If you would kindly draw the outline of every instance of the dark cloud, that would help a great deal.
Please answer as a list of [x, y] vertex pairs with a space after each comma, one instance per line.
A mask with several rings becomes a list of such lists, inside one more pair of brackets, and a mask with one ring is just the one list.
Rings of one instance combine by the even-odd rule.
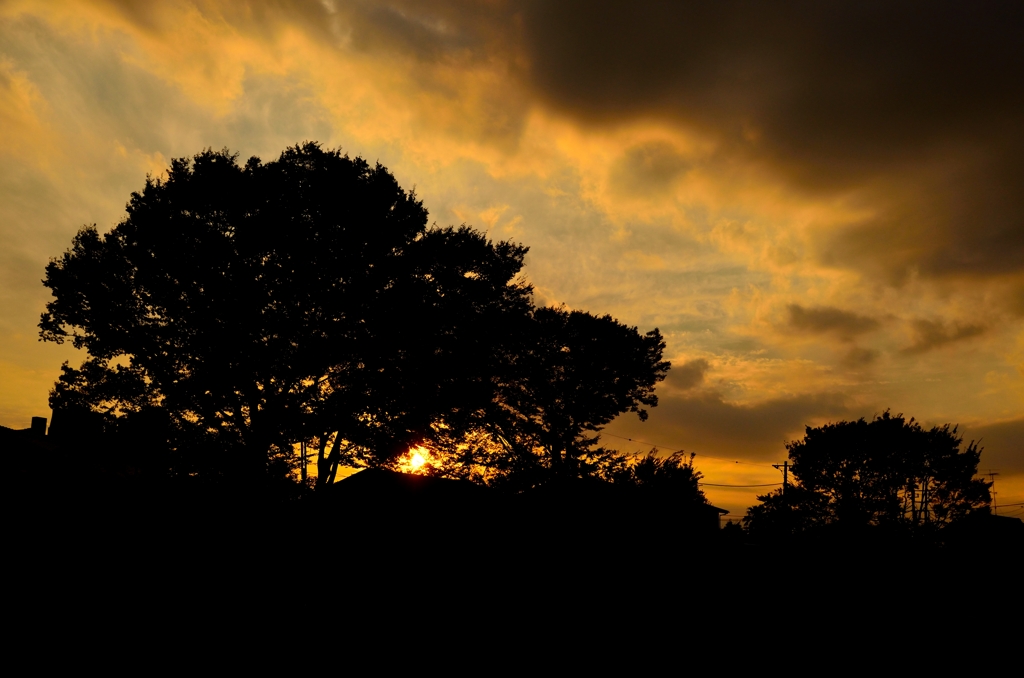
[[[804, 190], [857, 195], [872, 218], [825, 232], [819, 245], [822, 262], [879, 272], [894, 284], [914, 272], [933, 277], [1001, 275], [1024, 269], [1024, 94], [1023, 4], [1004, 2], [859, 1], [763, 3], [750, 0], [711, 0], [691, 2], [568, 0], [556, 3], [525, 0], [492, 3], [395, 0], [388, 2], [336, 2], [334, 14], [358, 49], [408, 54], [428, 62], [494, 64], [546, 105], [587, 124], [610, 124], [637, 119], [662, 119], [705, 134], [718, 142], [719, 162], [748, 161], [763, 164]], [[622, 190], [663, 188], [684, 168], [662, 149], [630, 149], [613, 172]], [[294, 3], [313, 13], [311, 3]], [[514, 109], [525, 116], [525, 104]]]
[[812, 2], [764, 3], [742, 0], [710, 2], [593, 2], [527, 3], [523, 29], [532, 81], [540, 97], [561, 110], [596, 123], [650, 115], [676, 120], [716, 136], [725, 152], [767, 162], [799, 185], [814, 190], [870, 189], [864, 196], [876, 216], [823, 243], [823, 257], [835, 264], [880, 268], [896, 283], [911, 269], [932, 276], [969, 274], [983, 276], [1024, 268], [1024, 129], [1018, 122], [1024, 115], [1024, 51], [1018, 48], [1024, 29], [1024, 4], [987, 2]]
[[795, 304], [791, 304], [787, 308], [789, 316], [788, 321], [789, 327], [802, 332], [815, 333], [821, 333], [832, 332], [845, 339], [876, 329], [879, 325], [878, 321], [872, 318], [829, 306], [805, 307]]
[[983, 450], [979, 468], [979, 472], [986, 472], [991, 469], [1005, 474], [1024, 473], [1024, 417], [1012, 420], [976, 427], [961, 427], [960, 432], [964, 434], [966, 440], [978, 441]]
[[858, 347], [852, 347], [844, 356], [842, 360], [842, 364], [847, 367], [856, 369], [866, 367], [876, 362], [880, 356], [880, 351]]
[[695, 359], [686, 362], [679, 366], [673, 366], [670, 370], [666, 378], [666, 383], [675, 388], [681, 390], [687, 390], [700, 385], [704, 381], [705, 375], [709, 368], [709, 363], [703, 359]]
[[980, 473], [995, 471], [1005, 475], [1024, 473], [1024, 417], [980, 426], [962, 426], [958, 429], [966, 441], [976, 441], [982, 449], [981, 461], [977, 468]]
[[346, 49], [367, 54], [394, 63], [396, 68], [410, 68], [409, 87], [432, 97], [443, 111], [448, 101], [459, 106], [468, 103], [460, 98], [464, 72], [485, 71], [492, 77], [474, 79], [475, 85], [484, 89], [471, 97], [471, 109], [448, 122], [448, 132], [471, 137], [508, 152], [516, 150], [534, 101], [525, 86], [524, 66], [520, 57], [518, 23], [514, 19], [514, 6], [503, 3], [481, 3], [468, 0], [335, 0], [324, 4], [330, 7], [324, 21], [332, 27], [332, 41]]
[[612, 166], [610, 177], [612, 186], [625, 193], [644, 195], [662, 194], [671, 188], [674, 181], [690, 167], [690, 163], [669, 144], [656, 142], [632, 147]]
[[[601, 119], [658, 112], [698, 124], [736, 141], [760, 139], [777, 154], [787, 156], [810, 181], [830, 182], [873, 169], [879, 161], [893, 161], [950, 138], [991, 137], [988, 125], [996, 121], [1003, 130], [1013, 127], [1024, 97], [1017, 83], [1024, 79], [1024, 58], [1017, 46], [1024, 23], [1024, 8], [1012, 3], [912, 2], [813, 2], [763, 3], [746, 0], [691, 2], [588, 2], [526, 3], [524, 30], [532, 75], [540, 93], [556, 105], [582, 116]], [[830, 176], [814, 176], [823, 165], [833, 170]]]
[[1016, 316], [1024, 316], [1024, 285], [1019, 285], [1018, 287], [1012, 290], [1008, 296], [1008, 307]]
[[819, 255], [825, 264], [850, 265], [885, 276], [892, 283], [899, 284], [915, 273], [931, 278], [954, 277], [982, 278], [1018, 274], [1024, 270], [1024, 129], [992, 140], [988, 146], [977, 144], [955, 150], [921, 154], [920, 167], [887, 168], [879, 165], [879, 179], [856, 199], [857, 206], [873, 213], [871, 217], [825, 233], [819, 243]]
[[659, 406], [651, 410], [647, 423], [638, 423], [635, 417], [622, 417], [607, 428], [609, 432], [633, 438], [707, 454], [745, 459], [780, 459], [785, 457], [785, 441], [802, 436], [804, 426], [822, 418], [850, 417], [845, 397], [839, 394], [816, 394], [777, 399], [750, 406], [727, 403], [719, 394], [706, 392], [686, 397], [659, 395]]
[[980, 325], [968, 324], [948, 324], [941, 321], [931, 321], [923, 319], [913, 321], [915, 337], [911, 345], [903, 349], [903, 353], [912, 354], [923, 353], [944, 345], [963, 340], [980, 335], [985, 332], [986, 328]]

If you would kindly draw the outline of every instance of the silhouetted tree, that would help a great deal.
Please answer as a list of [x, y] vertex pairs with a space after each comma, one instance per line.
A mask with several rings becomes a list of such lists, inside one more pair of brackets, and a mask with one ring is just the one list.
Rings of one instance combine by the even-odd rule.
[[748, 526], [752, 534], [802, 533], [830, 526], [854, 531], [875, 527], [894, 534], [931, 534], [945, 525], [959, 519], [989, 502], [988, 483], [975, 477], [981, 450], [973, 441], [962, 449], [963, 437], [948, 425], [925, 430], [916, 421], [886, 412], [872, 420], [843, 421], [814, 428], [807, 427], [804, 439], [787, 444], [794, 484], [758, 498], [762, 503], [749, 511]]
[[709, 504], [699, 485], [703, 475], [693, 467], [694, 454], [686, 455], [682, 450], [665, 457], [658, 456], [656, 449], [645, 455], [624, 458], [621, 463], [610, 467], [606, 474], [607, 478], [614, 483], [636, 487], [645, 494], [657, 498], [678, 503], [704, 505]]
[[[67, 365], [51, 396], [51, 407], [83, 406], [121, 420], [158, 408], [164, 413], [171, 448], [232, 450], [224, 474], [265, 476], [269, 464], [295, 441], [308, 440], [318, 445], [321, 477], [332, 481], [339, 464], [352, 457], [391, 456], [430, 431], [440, 412], [460, 414], [491, 400], [494, 361], [490, 333], [530, 312], [530, 287], [516, 278], [527, 249], [510, 243], [493, 244], [472, 228], [426, 228], [427, 212], [413, 193], [404, 191], [385, 168], [309, 143], [289, 149], [270, 164], [251, 157], [243, 166], [226, 150], [173, 161], [166, 180], [148, 178], [142, 192], [132, 194], [124, 221], [102, 236], [95, 227], [81, 229], [68, 252], [48, 265], [44, 282], [54, 295], [40, 321], [42, 339], [86, 349], [89, 356], [78, 370]], [[200, 471], [180, 454], [178, 474]]]
[[521, 353], [526, 357], [523, 370], [516, 375], [519, 379], [500, 392], [501, 403], [516, 413], [515, 420], [494, 418], [504, 441], [542, 451], [555, 473], [576, 474], [578, 459], [596, 441], [595, 433], [621, 413], [634, 412], [643, 422], [649, 416], [643, 406], [655, 407], [658, 401], [654, 389], [664, 378], [671, 364], [662, 360], [665, 343], [657, 328], [642, 336], [636, 329], [619, 323], [610, 316], [595, 316], [588, 313], [554, 308], [542, 308], [534, 312]]
[[437, 471], [446, 475], [513, 483], [516, 487], [532, 486], [554, 477], [567, 478], [602, 475], [614, 456], [594, 447], [603, 426], [622, 413], [633, 412], [643, 421], [648, 417], [645, 407], [657, 406], [656, 386], [665, 376], [671, 364], [662, 360], [665, 343], [657, 328], [641, 336], [636, 327], [628, 327], [607, 315], [600, 316], [548, 306], [525, 315], [512, 316], [516, 325], [507, 325], [508, 332], [498, 337], [495, 353], [502, 361], [493, 373], [495, 391], [486, 406], [457, 421], [449, 421], [434, 439], [442, 452]]
[[331, 484], [341, 463], [386, 464], [411, 446], [435, 439], [441, 433], [461, 435], [493, 398], [496, 385], [507, 364], [499, 338], [513, 332], [530, 312], [529, 286], [516, 281], [526, 249], [509, 243], [492, 244], [470, 228], [428, 230], [408, 257], [409, 275], [385, 292], [375, 333], [358, 358], [344, 356], [330, 368], [311, 407], [314, 422], [319, 422], [319, 479]]

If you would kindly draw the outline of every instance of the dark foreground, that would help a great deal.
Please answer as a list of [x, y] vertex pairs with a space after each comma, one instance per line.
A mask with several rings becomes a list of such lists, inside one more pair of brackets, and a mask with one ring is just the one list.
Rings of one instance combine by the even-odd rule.
[[768, 600], [780, 604], [883, 605], [910, 597], [925, 605], [1007, 585], [1002, 595], [1020, 594], [1019, 566], [1024, 546], [1019, 534], [972, 534], [945, 545], [880, 540], [867, 535], [831, 540], [751, 543], [744, 537], [648, 513], [626, 515], [594, 505], [545, 499], [530, 501], [487, 496], [374, 500], [361, 495], [309, 496], [283, 502], [240, 491], [230, 493], [148, 487], [90, 492], [66, 490], [52, 497], [8, 495], [7, 527], [8, 559], [43, 596], [59, 591], [87, 595], [166, 592], [245, 591], [249, 598], [284, 601], [301, 599], [342, 600], [356, 596], [431, 593], [466, 600], [512, 600], [521, 595], [578, 596], [658, 607], [668, 605], [707, 615], [717, 602], [728, 601], [745, 606]]
[[921, 647], [945, 644], [955, 656], [973, 656], [996, 610], [1020, 610], [1019, 546], [964, 545], [948, 548], [903, 544], [751, 544], [716, 533], [682, 530], [655, 516], [620, 520], [546, 502], [528, 505], [511, 502], [393, 502], [388, 505], [347, 498], [267, 502], [240, 492], [230, 499], [210, 494], [152, 491], [66, 494], [52, 501], [19, 501], [7, 514], [9, 582], [5, 611], [15, 621], [14, 644], [46, 645], [40, 657], [135, 671], [157, 664], [192, 670], [218, 656], [227, 670], [278, 663], [333, 671], [362, 660], [374, 674], [401, 661], [473, 670], [517, 667], [532, 674], [539, 665], [559, 661], [566, 672], [582, 669], [659, 672], [691, 655], [729, 664], [767, 662], [782, 642], [784, 655], [834, 652], [836, 647], [855, 648], [842, 662], [871, 662], [882, 653], [920, 667]]

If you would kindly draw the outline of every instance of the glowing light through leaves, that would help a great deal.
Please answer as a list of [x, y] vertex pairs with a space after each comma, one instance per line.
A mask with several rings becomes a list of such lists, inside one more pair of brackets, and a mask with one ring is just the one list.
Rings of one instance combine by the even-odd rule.
[[424, 446], [417, 446], [410, 449], [400, 460], [398, 466], [399, 470], [406, 473], [423, 473], [428, 465], [431, 458], [430, 452]]

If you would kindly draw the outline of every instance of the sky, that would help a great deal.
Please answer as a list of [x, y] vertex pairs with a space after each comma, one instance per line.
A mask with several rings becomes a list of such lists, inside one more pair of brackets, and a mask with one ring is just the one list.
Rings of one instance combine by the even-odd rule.
[[647, 423], [625, 416], [608, 425], [602, 444], [626, 451], [694, 451], [711, 501], [740, 515], [765, 488], [716, 486], [780, 483], [786, 441], [801, 438], [806, 426], [894, 411], [929, 426], [950, 423], [984, 447], [979, 471], [996, 471], [999, 502], [1024, 501], [1024, 89], [1024, 5], [1002, 2], [621, 2], [268, 0], [254, 1], [5, 0], [0, 12], [0, 425], [26, 429], [32, 416], [49, 416], [47, 396], [63, 361], [81, 362], [73, 348], [39, 343], [37, 323], [50, 292], [40, 283], [46, 263], [64, 251], [83, 224], [107, 231], [122, 219], [128, 196], [176, 159], [213, 147], [272, 161], [286, 148], [309, 139], [382, 164], [421, 198], [437, 225], [463, 224], [530, 246], [525, 272], [539, 302], [610, 315], [642, 332], [660, 328], [673, 366]]

